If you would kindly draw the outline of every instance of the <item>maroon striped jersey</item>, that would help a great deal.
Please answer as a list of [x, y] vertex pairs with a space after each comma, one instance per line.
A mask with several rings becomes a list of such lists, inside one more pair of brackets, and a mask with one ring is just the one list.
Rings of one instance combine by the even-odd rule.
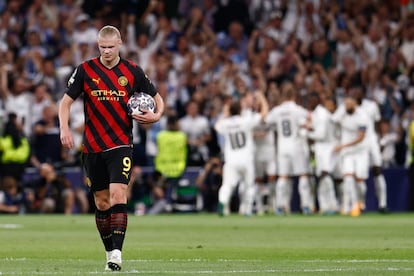
[[93, 153], [100, 152], [120, 146], [132, 145], [132, 119], [128, 112], [127, 103], [130, 96], [135, 92], [143, 92], [155, 97], [157, 93], [153, 85], [140, 67], [131, 61], [121, 58], [119, 63], [110, 70], [101, 63], [98, 56], [81, 64], [76, 68], [69, 80], [66, 94], [74, 100], [83, 94], [85, 119], [85, 125], [83, 145], [83, 152], [88, 153]]

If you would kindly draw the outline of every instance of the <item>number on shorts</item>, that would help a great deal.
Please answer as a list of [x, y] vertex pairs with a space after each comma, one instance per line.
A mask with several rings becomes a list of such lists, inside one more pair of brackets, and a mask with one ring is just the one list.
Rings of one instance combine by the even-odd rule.
[[239, 149], [244, 147], [246, 143], [246, 139], [245, 134], [244, 132], [236, 132], [234, 133], [230, 133], [229, 136], [230, 142], [232, 149]]
[[127, 178], [128, 178], [130, 170], [131, 170], [131, 158], [129, 157], [124, 157], [123, 160], [123, 170], [122, 174]]

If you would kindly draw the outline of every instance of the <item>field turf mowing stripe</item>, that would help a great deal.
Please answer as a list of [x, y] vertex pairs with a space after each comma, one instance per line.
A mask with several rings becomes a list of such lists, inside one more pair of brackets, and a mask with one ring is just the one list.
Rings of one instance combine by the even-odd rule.
[[[235, 215], [222, 218], [212, 214], [178, 214], [138, 217], [130, 215], [123, 255], [124, 259], [123, 268], [119, 274], [156, 275], [364, 275], [414, 275], [414, 214], [409, 213], [387, 215], [365, 214], [356, 218], [337, 216], [302, 216], [297, 214], [281, 217], [271, 215], [247, 217]], [[0, 215], [0, 275], [95, 275], [108, 274], [103, 271], [105, 254], [96, 229], [93, 215], [36, 215], [16, 216]]]

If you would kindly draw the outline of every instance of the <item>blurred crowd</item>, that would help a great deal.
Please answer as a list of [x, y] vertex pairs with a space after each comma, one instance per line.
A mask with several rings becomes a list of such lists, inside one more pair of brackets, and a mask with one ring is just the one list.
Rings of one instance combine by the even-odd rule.
[[[213, 126], [228, 99], [241, 97], [247, 93], [259, 90], [263, 92], [271, 107], [278, 105], [281, 85], [287, 81], [291, 81], [298, 94], [296, 101], [306, 108], [309, 94], [315, 93], [334, 97], [339, 105], [353, 85], [364, 87], [366, 97], [375, 101], [380, 109], [381, 117], [377, 130], [381, 142], [384, 167], [407, 166], [410, 162], [408, 128], [414, 114], [414, 1], [374, 0], [119, 0], [61, 0], [0, 0], [0, 125], [1, 175], [0, 212], [20, 212], [16, 202], [31, 212], [54, 212], [71, 213], [76, 206], [81, 212], [88, 212], [87, 189], [76, 189], [58, 170], [66, 166], [79, 166], [79, 153], [82, 141], [83, 121], [83, 105], [80, 98], [72, 109], [71, 124], [77, 145], [76, 150], [68, 151], [61, 147], [57, 119], [57, 106], [72, 72], [79, 63], [98, 54], [96, 43], [98, 29], [109, 23], [120, 28], [123, 38], [122, 56], [138, 63], [154, 83], [167, 105], [165, 116], [160, 122], [149, 126], [134, 125], [135, 163], [137, 167], [153, 166], [157, 153], [157, 137], [159, 132], [167, 129], [167, 117], [172, 115], [178, 118], [180, 130], [187, 136], [187, 166], [205, 166], [215, 169], [210, 163], [220, 155], [222, 142], [215, 132]], [[39, 172], [39, 179], [26, 183], [22, 176], [27, 167], [35, 167]], [[154, 192], [155, 183], [149, 189], [160, 197], [160, 192]], [[14, 207], [2, 206], [11, 201]]]

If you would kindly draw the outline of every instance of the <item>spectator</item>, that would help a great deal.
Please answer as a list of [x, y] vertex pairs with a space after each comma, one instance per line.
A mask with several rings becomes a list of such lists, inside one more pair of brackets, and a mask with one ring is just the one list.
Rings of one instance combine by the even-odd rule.
[[45, 84], [47, 89], [50, 94], [52, 99], [55, 101], [60, 98], [61, 95], [63, 90], [62, 84], [60, 80], [59, 81], [59, 76], [56, 70], [55, 64], [53, 59], [49, 58], [46, 58], [42, 64], [40, 72], [34, 80], [34, 84], [38, 85], [39, 84]]
[[5, 105], [5, 109], [7, 113], [15, 113], [19, 122], [23, 127], [25, 135], [30, 135], [31, 132], [29, 120], [30, 122], [31, 112], [32, 95], [29, 91], [31, 87], [31, 82], [21, 75], [17, 74], [15, 75], [11, 74], [11, 69], [3, 66], [1, 69], [1, 87], [2, 97]]
[[222, 33], [218, 35], [218, 40], [217, 42], [219, 47], [223, 50], [229, 52], [229, 50], [234, 49], [230, 53], [230, 58], [234, 63], [239, 64], [243, 63], [247, 58], [248, 38], [245, 32], [243, 25], [238, 21], [234, 21], [229, 24], [228, 33]]
[[145, 215], [143, 214], [154, 215], [159, 214], [166, 211], [169, 211], [166, 198], [165, 197], [165, 180], [161, 173], [157, 171], [150, 173], [145, 174], [141, 172], [141, 168], [137, 166], [133, 169], [130, 182], [128, 189], [128, 200], [133, 206], [133, 210], [136, 215]]
[[95, 55], [94, 49], [98, 48], [97, 47], [96, 43], [98, 35], [98, 30], [91, 24], [91, 20], [89, 15], [83, 13], [76, 16], [74, 22], [75, 28], [72, 34], [72, 42], [73, 52], [75, 55], [75, 60], [74, 60], [76, 64], [91, 58]]
[[42, 213], [57, 213], [72, 214], [75, 200], [74, 192], [71, 185], [70, 181], [61, 174], [60, 175], [50, 163], [42, 163], [39, 167], [39, 177], [32, 181], [31, 181], [25, 185], [33, 189], [35, 194], [34, 211]]
[[388, 168], [392, 167], [396, 165], [396, 159], [395, 161], [396, 153], [396, 144], [400, 138], [397, 132], [392, 130], [391, 126], [389, 121], [385, 120], [381, 120], [378, 127], [379, 129], [379, 142], [381, 147], [381, 151], [383, 163], [383, 168]]
[[165, 179], [167, 187], [166, 188], [166, 200], [170, 205], [172, 202], [172, 193], [175, 188], [177, 188], [178, 182], [182, 176], [187, 166], [187, 138], [186, 133], [181, 130], [178, 123], [178, 118], [171, 114], [167, 119], [167, 129], [160, 131], [157, 137], [157, 146], [158, 152], [154, 159], [155, 170], [161, 173]]
[[19, 189], [17, 180], [11, 176], [6, 177], [2, 178], [2, 182], [0, 187], [0, 213], [13, 214], [19, 213], [23, 214], [27, 212], [31, 211], [33, 199], [30, 194], [27, 194]]
[[60, 136], [59, 126], [58, 125], [57, 108], [55, 104], [47, 106], [43, 109], [43, 115], [42, 119], [35, 123], [33, 127], [33, 135], [31, 143], [32, 152], [31, 161], [32, 165], [40, 170], [40, 165], [43, 163], [50, 163], [54, 165], [61, 163], [67, 160], [67, 153], [61, 145]]
[[16, 114], [12, 113], [8, 115], [8, 120], [5, 126], [4, 132], [0, 140], [0, 173], [1, 177], [9, 176], [13, 177], [16, 181], [21, 182], [26, 166], [27, 167], [30, 154], [30, 146], [27, 138], [23, 133], [22, 125], [18, 122]]
[[222, 167], [223, 165], [220, 158], [216, 156], [212, 156], [206, 163], [197, 176], [196, 181], [196, 185], [201, 194], [202, 198], [202, 210], [209, 212], [217, 212], [218, 202], [218, 192], [220, 187], [222, 183]]
[[207, 159], [209, 155], [208, 148], [206, 144], [210, 139], [211, 136], [209, 124], [207, 117], [199, 113], [199, 107], [197, 103], [191, 100], [187, 105], [186, 110], [187, 115], [179, 120], [179, 126], [181, 130], [185, 133], [187, 137], [188, 155], [187, 166], [199, 166], [204, 164]]
[[[29, 119], [28, 124], [30, 124], [30, 128], [31, 128], [35, 125], [34, 124], [41, 120], [43, 117], [43, 111], [45, 107], [51, 105], [53, 102], [51, 96], [49, 92], [50, 91], [48, 87], [45, 83], [40, 83], [36, 85], [35, 85], [33, 89], [33, 99], [31, 109], [31, 115]], [[31, 135], [31, 131], [30, 133], [27, 135]]]

